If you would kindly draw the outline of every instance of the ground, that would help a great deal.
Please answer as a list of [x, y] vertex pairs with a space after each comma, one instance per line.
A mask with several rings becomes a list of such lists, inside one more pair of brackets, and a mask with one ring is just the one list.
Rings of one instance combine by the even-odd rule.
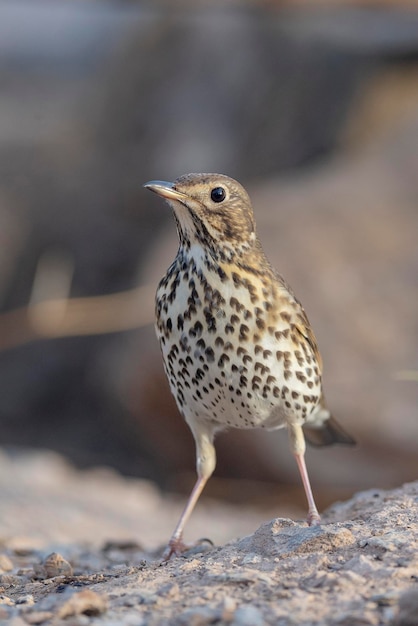
[[0, 625], [21, 626], [28, 624], [62, 625], [133, 626], [230, 624], [238, 626], [279, 625], [385, 625], [412, 626], [418, 623], [418, 481], [391, 491], [373, 490], [360, 493], [347, 502], [335, 504], [324, 513], [322, 526], [309, 528], [301, 521], [279, 518], [260, 523], [260, 511], [248, 511], [220, 503], [201, 503], [188, 530], [188, 537], [205, 529], [218, 544], [213, 547], [205, 542], [185, 556], [161, 563], [161, 549], [178, 514], [180, 502], [162, 497], [153, 486], [143, 481], [125, 479], [107, 470], [80, 472], [67, 465], [59, 456], [39, 452], [35, 454], [0, 454], [0, 499], [2, 506], [0, 525]]

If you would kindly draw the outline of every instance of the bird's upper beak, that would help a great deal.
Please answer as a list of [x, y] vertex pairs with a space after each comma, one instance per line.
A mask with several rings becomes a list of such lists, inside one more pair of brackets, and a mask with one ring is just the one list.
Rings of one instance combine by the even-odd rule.
[[176, 200], [183, 203], [187, 196], [187, 195], [175, 189], [174, 183], [164, 181], [154, 180], [148, 182], [144, 184], [144, 187], [159, 195], [164, 198], [168, 200]]

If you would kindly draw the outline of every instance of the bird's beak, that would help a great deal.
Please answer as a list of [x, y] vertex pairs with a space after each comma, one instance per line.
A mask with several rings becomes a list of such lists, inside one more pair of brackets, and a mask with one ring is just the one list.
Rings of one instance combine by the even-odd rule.
[[176, 200], [183, 203], [187, 196], [187, 195], [176, 190], [173, 183], [162, 181], [155, 180], [147, 182], [144, 186], [146, 188], [160, 196], [168, 200]]

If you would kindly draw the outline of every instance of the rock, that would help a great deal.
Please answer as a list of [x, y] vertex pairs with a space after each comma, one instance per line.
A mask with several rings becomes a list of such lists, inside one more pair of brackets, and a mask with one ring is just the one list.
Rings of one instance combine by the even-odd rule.
[[235, 611], [231, 626], [263, 626], [265, 623], [262, 613], [259, 609], [251, 605], [241, 606]]
[[[324, 553], [339, 547], [348, 546], [354, 543], [355, 539], [350, 530], [343, 527], [330, 529], [323, 525], [310, 527], [304, 527], [289, 521], [279, 519], [262, 525], [252, 536], [251, 543], [254, 551], [273, 556], [275, 555], [285, 557], [293, 554]], [[243, 545], [247, 545], [245, 539]]]
[[412, 588], [406, 591], [400, 596], [398, 612], [395, 622], [396, 626], [416, 626], [418, 622], [418, 589]]
[[8, 556], [4, 554], [0, 554], [0, 572], [7, 572], [12, 570], [13, 568], [13, 564], [11, 560]]
[[24, 618], [27, 623], [31, 625], [38, 625], [48, 621], [53, 617], [53, 613], [49, 611], [34, 611], [29, 613], [25, 613], [25, 617]]
[[61, 619], [82, 614], [88, 616], [97, 616], [107, 611], [107, 601], [105, 597], [91, 590], [87, 589], [82, 591], [74, 593], [60, 608], [58, 611], [58, 615]]
[[43, 562], [42, 565], [46, 578], [52, 578], [56, 576], [71, 576], [73, 573], [73, 569], [71, 565], [63, 556], [59, 554], [54, 552], [47, 556]]

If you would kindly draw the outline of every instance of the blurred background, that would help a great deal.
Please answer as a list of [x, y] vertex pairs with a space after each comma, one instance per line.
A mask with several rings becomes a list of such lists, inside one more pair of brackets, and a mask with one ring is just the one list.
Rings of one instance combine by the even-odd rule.
[[[190, 171], [223, 172], [243, 182], [253, 199], [260, 237], [272, 262], [289, 281], [308, 312], [324, 358], [326, 395], [334, 414], [360, 443], [356, 450], [337, 448], [308, 451], [308, 465], [320, 507], [362, 488], [394, 486], [417, 478], [418, 386], [418, 12], [415, 2], [273, 2], [179, 2], [176, 10], [171, 2], [4, 0], [0, 2], [0, 444], [7, 448], [39, 448], [57, 451], [82, 468], [106, 464], [127, 475], [152, 479], [163, 489], [186, 493], [194, 481], [194, 446], [191, 434], [178, 414], [166, 382], [152, 324], [154, 288], [177, 251], [174, 221], [164, 204], [141, 187], [149, 179], [171, 180]], [[206, 492], [232, 501], [305, 503], [285, 432], [232, 431], [219, 437], [216, 475]]]

